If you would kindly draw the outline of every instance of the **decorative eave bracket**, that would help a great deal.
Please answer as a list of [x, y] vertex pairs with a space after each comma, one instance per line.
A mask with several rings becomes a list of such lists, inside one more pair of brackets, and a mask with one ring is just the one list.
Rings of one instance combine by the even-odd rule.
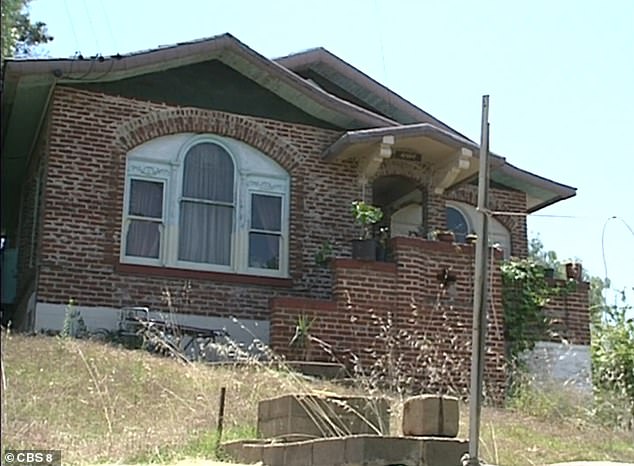
[[358, 176], [359, 184], [364, 186], [367, 185], [368, 181], [374, 177], [383, 161], [390, 158], [393, 152], [393, 146], [395, 142], [395, 137], [391, 135], [384, 136], [377, 151], [367, 154], [364, 158], [359, 161], [358, 168]]
[[434, 170], [432, 178], [432, 185], [435, 194], [443, 194], [456, 180], [461, 173], [469, 169], [473, 161], [473, 152], [469, 149], [465, 148], [461, 148], [457, 153], [452, 156], [448, 162]]

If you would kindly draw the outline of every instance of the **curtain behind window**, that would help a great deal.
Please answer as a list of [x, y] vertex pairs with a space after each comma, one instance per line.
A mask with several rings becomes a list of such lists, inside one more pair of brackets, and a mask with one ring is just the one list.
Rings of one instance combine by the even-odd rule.
[[251, 206], [251, 230], [249, 234], [249, 267], [268, 269], [279, 269], [280, 261], [281, 219], [282, 199], [280, 196], [257, 194], [253, 194]]
[[234, 167], [232, 159], [222, 147], [212, 143], [202, 143], [191, 148], [186, 155], [183, 176], [183, 197], [180, 208], [179, 253], [179, 260], [224, 265], [230, 265], [232, 241], [234, 209]]
[[163, 183], [134, 179], [130, 183], [129, 209], [128, 213], [131, 218], [128, 228], [126, 240], [126, 255], [131, 256], [154, 258], [158, 258], [160, 250], [160, 228], [162, 221]]

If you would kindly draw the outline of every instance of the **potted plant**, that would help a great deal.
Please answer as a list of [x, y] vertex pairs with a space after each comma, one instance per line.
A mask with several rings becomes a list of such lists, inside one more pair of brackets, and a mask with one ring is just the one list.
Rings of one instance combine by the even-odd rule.
[[455, 240], [455, 236], [452, 230], [435, 230], [433, 233], [433, 238], [439, 241], [444, 242], [448, 242], [453, 243]]
[[383, 218], [383, 213], [380, 208], [367, 203], [363, 201], [354, 201], [352, 204], [352, 211], [355, 223], [361, 227], [359, 238], [352, 241], [352, 257], [356, 259], [367, 260], [376, 260], [377, 252], [377, 240], [372, 237], [372, 226], [378, 222]]
[[289, 346], [298, 348], [301, 353], [301, 357], [303, 361], [308, 361], [311, 354], [311, 345], [313, 338], [311, 334], [311, 330], [313, 325], [316, 320], [316, 316], [311, 318], [304, 314], [302, 314], [297, 317], [295, 332], [289, 343]]
[[381, 226], [378, 231], [378, 239], [377, 254], [376, 259], [383, 262], [388, 261], [389, 251], [390, 230], [388, 226]]
[[467, 235], [466, 234], [465, 240], [467, 244], [476, 244], [477, 240], [477, 234], [476, 234], [472, 232]]
[[570, 262], [565, 264], [566, 275], [567, 279], [571, 279], [577, 281], [582, 281], [582, 265], [579, 263]]

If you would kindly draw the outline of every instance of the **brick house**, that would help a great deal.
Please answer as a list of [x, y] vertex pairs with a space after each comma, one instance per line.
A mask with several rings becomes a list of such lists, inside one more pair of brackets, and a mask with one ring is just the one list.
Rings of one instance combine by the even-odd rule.
[[[299, 315], [316, 316], [313, 332], [340, 354], [360, 353], [377, 343], [375, 320], [389, 317], [396, 328], [425, 329], [425, 341], [463, 360], [469, 353], [474, 247], [465, 244], [465, 235], [476, 228], [477, 144], [325, 50], [315, 49], [270, 61], [231, 36], [227, 35], [121, 56], [80, 59], [9, 60], [3, 66], [2, 115], [3, 318], [21, 329], [60, 329], [67, 301], [73, 297], [89, 327], [115, 327], [121, 306], [144, 305], [164, 310], [164, 290], [177, 294], [187, 287], [188, 302], [178, 307], [178, 320], [200, 326], [226, 327], [235, 338], [246, 341], [254, 335], [292, 358], [298, 351], [288, 344]], [[491, 164], [493, 211], [527, 214], [575, 195], [575, 189], [520, 169], [494, 154]], [[492, 250], [490, 351], [489, 380], [502, 384], [504, 343], [498, 264], [503, 257], [527, 255], [526, 219], [521, 215], [500, 215], [492, 220], [490, 241], [500, 247]], [[353, 200], [364, 199], [384, 209], [382, 226], [389, 228], [390, 259], [386, 262], [352, 260], [350, 242], [358, 233], [350, 212]], [[450, 244], [428, 239], [431, 231], [448, 228], [455, 232], [457, 242]], [[587, 345], [587, 325], [570, 329], [570, 340]], [[332, 248], [332, 260], [320, 263], [314, 259], [327, 242]], [[419, 349], [399, 350], [412, 365]], [[454, 364], [451, 374], [462, 374], [462, 366]], [[311, 357], [322, 360], [329, 356], [320, 351]]]

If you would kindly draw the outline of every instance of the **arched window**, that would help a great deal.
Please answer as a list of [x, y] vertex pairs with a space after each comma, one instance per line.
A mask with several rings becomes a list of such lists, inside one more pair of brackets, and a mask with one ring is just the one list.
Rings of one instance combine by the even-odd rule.
[[[454, 232], [456, 242], [465, 242], [465, 236], [470, 233], [477, 233], [480, 228], [480, 216], [474, 206], [462, 202], [452, 201], [447, 201], [446, 206], [447, 228]], [[511, 253], [511, 236], [509, 230], [500, 222], [496, 218], [491, 218], [489, 222], [488, 243], [491, 246], [496, 245], [502, 249], [505, 258], [509, 257]]]
[[471, 226], [465, 214], [463, 214], [456, 206], [446, 205], [446, 214], [447, 228], [453, 232], [455, 237], [455, 241], [459, 243], [463, 243], [466, 241], [466, 237], [471, 231]]
[[121, 261], [126, 263], [272, 276], [288, 276], [289, 208], [290, 177], [286, 171], [266, 155], [245, 143], [225, 137], [185, 133], [155, 138], [130, 151], [127, 158], [122, 234]]
[[180, 204], [179, 245], [178, 260], [229, 266], [231, 258], [234, 211], [234, 163], [225, 149], [214, 143], [200, 143], [189, 149], [185, 157], [183, 172], [182, 193]]

